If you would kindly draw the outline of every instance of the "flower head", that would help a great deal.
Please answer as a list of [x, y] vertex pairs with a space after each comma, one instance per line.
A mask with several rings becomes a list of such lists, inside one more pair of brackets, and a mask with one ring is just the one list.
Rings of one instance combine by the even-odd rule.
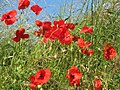
[[71, 23], [70, 24], [69, 22], [67, 27], [72, 30], [75, 28], [75, 24]]
[[51, 73], [49, 69], [42, 69], [44, 70], [39, 70], [36, 74], [35, 78], [37, 81], [37, 83], [42, 85], [49, 81], [51, 74]]
[[94, 82], [94, 86], [95, 90], [100, 90], [100, 89], [102, 85], [102, 81], [101, 83], [100, 79], [95, 79]]
[[36, 20], [35, 22], [38, 27], [42, 26], [42, 22], [40, 20]]
[[84, 48], [85, 47], [85, 43], [83, 39], [81, 38], [79, 38], [78, 41], [78, 45], [80, 48]]
[[110, 43], [106, 43], [103, 49], [104, 58], [107, 60], [111, 60], [115, 57], [116, 53], [116, 51]]
[[76, 85], [76, 86], [80, 86], [80, 80], [82, 77], [82, 73], [76, 68], [78, 67], [72, 66], [68, 71], [67, 75], [66, 73], [66, 79], [67, 77], [69, 81], [71, 86]]
[[29, 38], [29, 34], [23, 34], [25, 33], [25, 29], [23, 28], [21, 28], [15, 32], [16, 36], [17, 37], [12, 38], [13, 41], [18, 42], [22, 39]]
[[43, 30], [41, 29], [37, 30], [35, 30], [34, 33], [34, 35], [39, 36], [43, 33]]
[[83, 33], [88, 33], [92, 34], [93, 33], [92, 26], [89, 27], [89, 28], [86, 26], [84, 26], [80, 32]]
[[32, 90], [36, 90], [36, 88], [38, 85], [42, 85], [49, 81], [49, 80], [51, 76], [51, 74], [50, 69], [41, 69], [40, 71], [39, 69], [35, 76], [30, 76], [31, 85], [30, 83], [29, 85]]
[[8, 12], [6, 12], [6, 13], [2, 15], [1, 21], [5, 21], [5, 24], [7, 25], [11, 25], [16, 22], [14, 21], [17, 21], [17, 18], [15, 16], [17, 15], [17, 11], [16, 10], [12, 10]]
[[30, 4], [30, 0], [19, 0], [18, 3], [18, 7], [19, 11], [21, 9], [26, 9]]
[[87, 49], [89, 50], [85, 49], [82, 49], [81, 52], [83, 54], [85, 54], [89, 56], [95, 53], [95, 51], [93, 50]]
[[39, 14], [42, 9], [41, 7], [37, 5], [33, 5], [31, 8], [32, 11], [35, 12], [36, 15], [40, 15]]

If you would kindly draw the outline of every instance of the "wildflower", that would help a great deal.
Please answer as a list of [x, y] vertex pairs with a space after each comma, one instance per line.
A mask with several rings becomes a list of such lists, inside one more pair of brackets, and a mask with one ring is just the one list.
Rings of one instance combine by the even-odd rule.
[[42, 29], [37, 30], [39, 31], [35, 30], [34, 33], [34, 35], [39, 36], [40, 36], [41, 33], [42, 35], [43, 31]]
[[110, 43], [106, 43], [103, 49], [104, 58], [107, 60], [111, 60], [115, 57], [116, 53], [116, 51]]
[[71, 36], [69, 31], [68, 31], [65, 33], [64, 42], [66, 45], [70, 45], [72, 42], [72, 37], [73, 39], [72, 34]]
[[71, 86], [76, 85], [76, 86], [80, 86], [80, 79], [82, 78], [82, 74], [78, 69], [77, 67], [73, 66], [68, 70], [68, 73], [66, 75], [66, 79], [67, 77], [69, 81]]
[[95, 79], [94, 82], [94, 86], [95, 90], [100, 90], [100, 89], [102, 85], [101, 81], [99, 80], [101, 79]]
[[80, 48], [84, 48], [85, 47], [85, 43], [83, 39], [81, 38], [79, 38], [78, 41], [78, 45]]
[[89, 28], [86, 26], [84, 26], [80, 32], [83, 33], [88, 33], [92, 34], [93, 33], [92, 26], [89, 27]]
[[87, 54], [89, 56], [93, 54], [94, 54], [95, 51], [93, 50], [87, 49], [89, 50], [85, 49], [82, 49], [81, 52], [83, 54]]
[[21, 28], [15, 32], [16, 36], [17, 37], [12, 38], [13, 41], [18, 42], [22, 39], [29, 38], [29, 34], [23, 34], [25, 33], [25, 29], [23, 28]]
[[[59, 21], [55, 20], [53, 23], [55, 24], [53, 25], [52, 26], [51, 22], [47, 21], [46, 22], [42, 22], [42, 26], [40, 22], [41, 21], [37, 21], [37, 24], [40, 24], [37, 26], [41, 26], [41, 27], [43, 30], [43, 43], [45, 43], [49, 40], [52, 40], [53, 41], [57, 39], [59, 40], [61, 44], [63, 44], [70, 45], [72, 41], [73, 37], [70, 33], [68, 26], [64, 21], [65, 20], [57, 20]], [[71, 25], [71, 30], [73, 27], [71, 23]]]
[[2, 15], [1, 21], [5, 21], [5, 24], [7, 25], [11, 25], [16, 22], [14, 21], [17, 21], [17, 18], [15, 16], [17, 15], [17, 11], [15, 10], [10, 10], [10, 11], [5, 13], [5, 14]]
[[88, 41], [85, 43], [85, 47], [88, 48], [90, 47], [92, 43]]
[[19, 0], [18, 3], [18, 7], [19, 11], [21, 9], [26, 9], [30, 4], [30, 0]]
[[75, 24], [71, 23], [70, 24], [69, 22], [67, 27], [72, 30], [75, 28]]
[[36, 15], [40, 15], [39, 14], [42, 9], [41, 7], [37, 5], [33, 5], [31, 8], [32, 11], [35, 12]]
[[82, 38], [78, 38], [77, 42], [78, 40], [78, 45], [81, 49], [85, 48], [89, 48], [90, 47], [92, 43], [88, 41], [86, 43]]
[[46, 22], [42, 22], [42, 26], [43, 30], [46, 30], [51, 29], [51, 22], [49, 21], [44, 21]]
[[37, 26], [39, 27], [42, 26], [42, 22], [39, 20], [37, 20], [35, 21]]
[[49, 81], [51, 74], [50, 70], [48, 69], [41, 69], [43, 70], [39, 70], [36, 74], [35, 79], [37, 80], [38, 84], [41, 84], [42, 85]]
[[38, 85], [42, 85], [49, 81], [49, 80], [51, 76], [51, 74], [50, 69], [41, 69], [40, 71], [39, 69], [35, 76], [30, 76], [30, 80], [32, 84], [29, 84], [29, 85], [32, 90], [36, 90], [36, 88]]
[[63, 25], [64, 25], [64, 20], [57, 20], [59, 21], [56, 20], [53, 22], [55, 26], [59, 27]]

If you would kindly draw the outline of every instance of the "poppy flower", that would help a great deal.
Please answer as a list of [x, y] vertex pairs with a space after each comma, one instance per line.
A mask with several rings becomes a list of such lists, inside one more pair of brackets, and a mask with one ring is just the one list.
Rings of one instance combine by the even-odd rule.
[[48, 69], [41, 69], [43, 70], [39, 70], [36, 74], [35, 78], [37, 81], [37, 83], [42, 85], [49, 81], [51, 74], [50, 70]]
[[80, 32], [83, 33], [88, 33], [92, 34], [93, 33], [92, 26], [89, 27], [89, 28], [86, 26], [84, 26]]
[[83, 54], [85, 54], [89, 56], [95, 53], [95, 51], [93, 50], [87, 49], [89, 50], [85, 49], [82, 49], [81, 52]]
[[85, 47], [88, 48], [90, 47], [92, 43], [88, 41], [85, 43]]
[[34, 84], [29, 84], [29, 86], [32, 90], [36, 90], [36, 85]]
[[88, 41], [89, 42], [85, 42], [82, 38], [79, 38], [77, 42], [78, 42], [78, 46], [82, 49], [86, 47], [87, 48], [89, 48], [90, 47], [92, 43]]
[[43, 29], [40, 28], [37, 32], [37, 30], [34, 31], [34, 35], [39, 36], [42, 34], [43, 34]]
[[17, 15], [17, 11], [15, 10], [9, 10], [11, 11], [7, 12], [6, 13], [2, 15], [1, 21], [4, 21], [6, 25], [11, 25], [16, 22], [14, 21], [17, 21], [17, 18], [15, 16]]
[[64, 20], [57, 20], [59, 21], [55, 20], [54, 23], [55, 26], [59, 27], [64, 24]]
[[81, 38], [79, 38], [78, 41], [78, 45], [80, 48], [84, 48], [85, 46], [84, 40]]
[[49, 21], [44, 21], [46, 22], [42, 22], [42, 26], [43, 30], [47, 30], [51, 29], [51, 22]]
[[35, 12], [36, 15], [40, 15], [39, 14], [42, 9], [41, 7], [37, 5], [33, 5], [31, 8], [32, 11]]
[[70, 45], [72, 42], [72, 35], [68, 34], [66, 36], [65, 34], [64, 42], [66, 45]]
[[102, 85], [101, 81], [99, 80], [101, 79], [95, 79], [94, 82], [94, 86], [95, 90], [100, 90], [100, 89]]
[[38, 27], [42, 26], [42, 22], [40, 20], [36, 20], [35, 22]]
[[69, 81], [71, 86], [76, 85], [76, 86], [80, 86], [80, 79], [82, 78], [82, 74], [78, 69], [77, 67], [73, 66], [68, 70], [68, 73], [66, 75], [66, 79], [67, 77]]
[[36, 88], [38, 85], [42, 85], [49, 81], [49, 80], [51, 76], [51, 74], [50, 69], [42, 69], [38, 71], [35, 76], [30, 76], [31, 85], [30, 83], [29, 85], [32, 90], [36, 90]]
[[111, 60], [115, 57], [116, 53], [116, 51], [110, 43], [106, 43], [103, 49], [104, 58], [107, 60]]
[[15, 32], [16, 36], [17, 37], [12, 38], [13, 41], [18, 42], [22, 39], [29, 38], [29, 34], [23, 34], [25, 33], [25, 29], [23, 28], [21, 28]]
[[72, 30], [75, 28], [75, 24], [71, 23], [70, 24], [69, 22], [67, 27]]
[[19, 11], [21, 9], [26, 9], [30, 4], [30, 0], [19, 0], [18, 3], [18, 7]]

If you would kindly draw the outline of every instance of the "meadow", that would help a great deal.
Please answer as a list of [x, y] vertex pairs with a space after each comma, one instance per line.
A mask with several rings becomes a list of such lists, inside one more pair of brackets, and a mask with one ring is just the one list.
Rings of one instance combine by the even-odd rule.
[[[29, 3], [25, 4], [18, 4], [15, 9], [17, 10], [17, 16], [15, 16], [16, 12], [15, 10], [13, 17], [9, 15], [11, 14], [6, 13], [15, 8], [10, 9], [3, 13], [0, 13], [0, 20], [1, 18], [0, 25], [0, 90], [60, 90], [120, 90], [120, 10], [119, 8], [120, 2], [116, 0], [73, 0], [73, 2], [64, 4], [64, 7], [61, 7], [59, 12], [57, 16], [52, 17], [48, 15], [51, 19], [47, 19], [47, 16], [43, 18], [39, 19], [37, 17], [41, 15], [44, 8], [40, 9], [40, 12], [37, 8], [37, 11], [32, 9], [32, 15], [29, 8], [35, 4], [30, 5], [29, 7]], [[36, 78], [37, 76], [36, 72], [39, 72], [39, 70], [45, 71], [48, 75], [42, 75], [45, 76], [46, 80], [42, 79]], [[81, 2], [81, 8], [76, 9], [77, 5], [76, 6], [77, 2]], [[70, 72], [70, 69], [73, 65], [77, 68], [73, 68], [77, 71]], [[95, 80], [100, 80], [100, 84], [99, 82], [95, 87]], [[112, 48], [113, 52], [111, 50], [108, 54], [108, 48]], [[3, 14], [8, 15], [8, 16], [4, 17], [3, 18]], [[12, 19], [9, 23], [8, 19]], [[31, 89], [35, 87], [37, 89]], [[22, 0], [25, 1], [30, 1], [28, 0]], [[44, 80], [43, 82], [39, 80]], [[33, 15], [35, 18], [32, 18]], [[41, 74], [41, 72], [37, 75]], [[2, 5], [0, 9], [1, 10]]]

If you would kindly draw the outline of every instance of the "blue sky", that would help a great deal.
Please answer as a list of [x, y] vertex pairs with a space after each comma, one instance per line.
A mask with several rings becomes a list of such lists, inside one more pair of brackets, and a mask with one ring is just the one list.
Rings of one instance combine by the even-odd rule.
[[[70, 13], [70, 5], [73, 4], [72, 7], [73, 8], [75, 8], [71, 10], [74, 11], [78, 9], [82, 8], [83, 2], [82, 4], [82, 0], [30, 0], [30, 4], [29, 9], [28, 7], [25, 11], [24, 9], [24, 12], [28, 11], [27, 12], [26, 14], [29, 14], [29, 18], [32, 18], [30, 17], [37, 19], [41, 19], [45, 20], [43, 19], [50, 20], [54, 18], [51, 16], [58, 16], [60, 14], [62, 16], [66, 18]], [[5, 6], [3, 3], [4, 9], [3, 7], [1, 13], [0, 11], [0, 15], [1, 15], [6, 12], [13, 9], [19, 10], [17, 9], [18, 5], [18, 0], [0, 0], [0, 3], [3, 2], [7, 4], [9, 4], [9, 6]], [[30, 10], [29, 10], [32, 5], [35, 5], [33, 4], [37, 4], [42, 7], [43, 7], [43, 9], [40, 14], [40, 15], [36, 17], [36, 15]], [[89, 3], [91, 3], [91, 1], [92, 0], [85, 0], [90, 2]], [[86, 7], [85, 6], [83, 10], [85, 10]], [[90, 7], [91, 4], [89, 5], [89, 9]], [[20, 13], [19, 11], [18, 13]], [[65, 7], [67, 8], [64, 8]]]
[[[43, 7], [43, 11], [42, 12], [41, 11], [42, 15], [48, 14], [53, 15], [57, 15], [59, 13], [60, 9], [60, 7], [64, 6], [65, 2], [70, 3], [71, 3], [72, 0], [30, 0], [30, 6], [35, 5], [33, 4], [37, 4], [42, 7]], [[1, 14], [13, 9], [16, 9], [17, 11], [18, 4], [18, 0], [0, 0], [0, 4], [1, 2], [3, 7], [4, 6], [4, 8], [2, 8], [2, 11], [0, 13]], [[5, 3], [10, 5], [9, 6], [5, 6], [4, 2]]]

